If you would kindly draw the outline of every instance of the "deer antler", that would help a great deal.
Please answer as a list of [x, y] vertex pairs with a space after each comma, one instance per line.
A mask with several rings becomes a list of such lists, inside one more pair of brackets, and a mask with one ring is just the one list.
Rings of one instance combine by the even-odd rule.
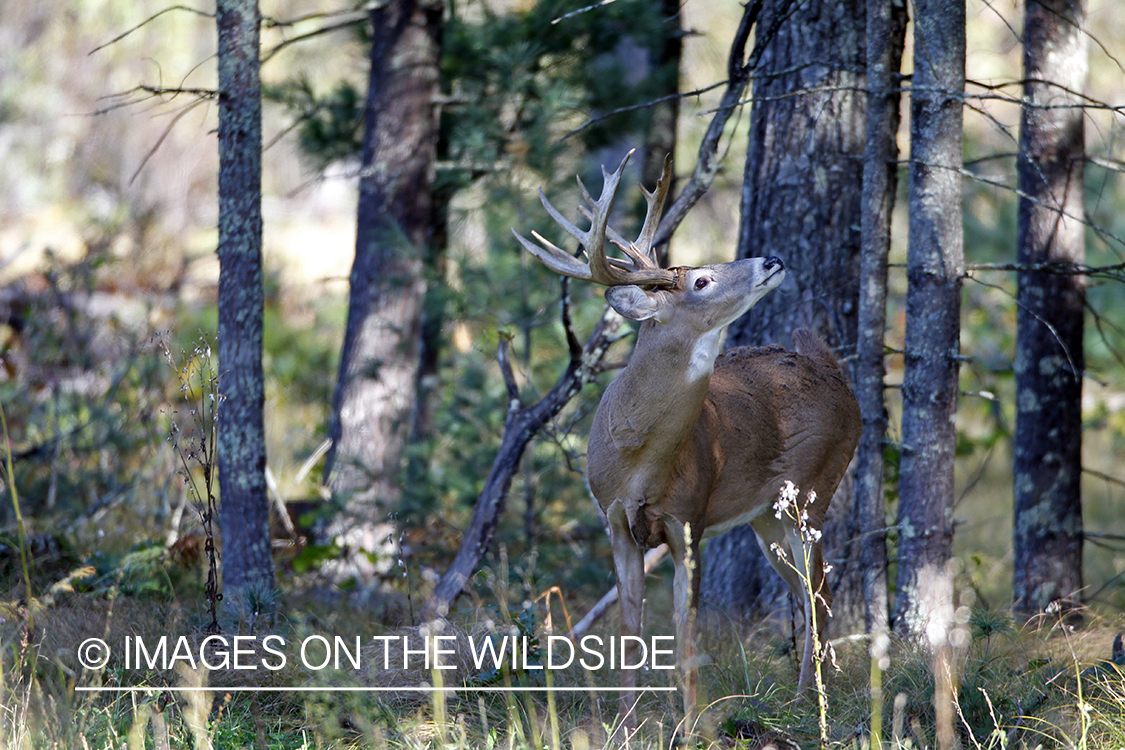
[[[599, 198], [595, 201], [580, 179], [578, 184], [586, 204], [579, 207], [579, 213], [592, 224], [588, 230], [579, 229], [551, 204], [540, 188], [539, 194], [544, 207], [558, 225], [581, 243], [588, 257], [588, 262], [582, 262], [533, 231], [532, 235], [539, 244], [529, 241], [513, 229], [513, 233], [525, 249], [556, 273], [606, 286], [635, 285], [654, 287], [670, 287], [675, 285], [675, 272], [659, 267], [655, 260], [652, 246], [670, 183], [671, 163], [666, 158], [662, 175], [655, 190], [650, 192], [642, 187], [648, 207], [644, 223], [636, 241], [629, 242], [607, 225], [613, 200], [625, 167], [634, 150], [630, 150], [616, 170], [611, 174], [602, 166], [603, 188]], [[629, 257], [629, 261], [607, 257], [605, 250], [606, 237]]]

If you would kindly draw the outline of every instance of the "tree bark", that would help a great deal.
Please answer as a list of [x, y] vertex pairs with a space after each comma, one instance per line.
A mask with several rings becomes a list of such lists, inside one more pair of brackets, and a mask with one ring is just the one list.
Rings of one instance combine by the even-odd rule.
[[[680, 108], [680, 75], [683, 33], [680, 0], [660, 0], [660, 13], [664, 23], [664, 37], [652, 74], [661, 83], [657, 88], [658, 95], [664, 99], [649, 108], [649, 122], [646, 134], [641, 174], [641, 184], [647, 186], [657, 185], [663, 172], [665, 158], [670, 156], [674, 159]], [[658, 262], [666, 266], [670, 247], [666, 244], [656, 248]], [[675, 171], [673, 167], [673, 182], [669, 187], [669, 194], [676, 194]]]
[[[865, 23], [863, 1], [790, 3], [770, 0], [762, 8], [755, 54], [762, 53], [755, 72], [754, 101], [742, 197], [738, 257], [778, 255], [787, 263], [788, 277], [783, 288], [766, 297], [730, 328], [729, 345], [790, 342], [793, 328], [812, 327], [849, 355], [856, 343], [864, 108]], [[702, 594], [706, 603], [740, 617], [776, 610], [787, 602], [788, 590], [761, 553], [751, 528], [743, 526], [709, 542], [704, 555]], [[858, 560], [858, 555], [843, 551], [843, 539], [854, 535], [855, 521], [850, 512], [850, 480], [844, 479], [834, 515], [845, 519], [842, 526], [833, 521], [826, 530], [826, 557]], [[836, 565], [832, 585], [835, 592], [834, 622], [850, 612], [862, 611], [858, 565]], [[774, 29], [772, 34], [761, 34], [761, 28]], [[840, 580], [856, 580], [854, 587]]]
[[[1019, 278], [1015, 372], [1017, 409], [1014, 445], [1014, 609], [1029, 619], [1057, 600], [1076, 605], [1083, 585], [1082, 556], [1083, 531], [1080, 486], [1081, 475], [1083, 344], [1085, 282], [1082, 276], [1021, 271]], [[1019, 162], [1018, 262], [1022, 265], [1053, 263], [1082, 264], [1085, 260], [1083, 217], [1084, 139], [1082, 98], [1087, 68], [1087, 37], [1084, 32], [1085, 4], [1084, 0], [1039, 0], [1027, 3], [1024, 30], [1024, 95]]]
[[420, 355], [423, 300], [425, 292], [424, 258], [434, 236], [433, 175], [437, 136], [437, 98], [440, 81], [439, 59], [443, 4], [432, 0], [393, 0], [373, 7], [371, 59], [357, 216], [356, 254], [351, 273], [349, 309], [330, 430], [333, 446], [325, 471], [334, 495], [347, 503], [345, 509], [328, 530], [347, 551], [345, 571], [365, 579], [385, 566], [371, 564], [369, 554], [381, 555], [389, 565], [393, 528], [385, 521], [400, 501], [399, 475], [413, 416]]
[[894, 619], [896, 630], [909, 636], [929, 635], [932, 643], [942, 646], [952, 619], [952, 579], [948, 566], [952, 553], [954, 483], [955, 423], [958, 394], [960, 291], [964, 272], [961, 189], [962, 147], [962, 95], [964, 88], [965, 33], [965, 0], [918, 0], [916, 4], [909, 191], [909, 246], [908, 250], [902, 445], [900, 480], [898, 566]]
[[891, 216], [896, 192], [898, 151], [895, 139], [899, 123], [898, 79], [904, 47], [907, 13], [905, 4], [897, 4], [890, 0], [868, 0], [866, 13], [867, 61], [867, 102], [861, 226], [861, 253], [855, 387], [863, 418], [863, 430], [856, 456], [855, 505], [858, 513], [866, 632], [875, 634], [886, 633], [889, 627], [886, 536], [886, 503], [884, 489], [884, 445], [888, 420], [884, 398], [887, 262], [890, 244]]
[[264, 381], [262, 366], [263, 321], [261, 179], [261, 91], [259, 71], [259, 13], [256, 0], [219, 0], [217, 7], [219, 95], [219, 226], [218, 253], [220, 262], [218, 347], [220, 364], [220, 390], [224, 399], [219, 414], [220, 525], [223, 543], [222, 570], [225, 599], [236, 606], [244, 605], [243, 594], [269, 594], [274, 585], [269, 528], [269, 508], [265, 478]]

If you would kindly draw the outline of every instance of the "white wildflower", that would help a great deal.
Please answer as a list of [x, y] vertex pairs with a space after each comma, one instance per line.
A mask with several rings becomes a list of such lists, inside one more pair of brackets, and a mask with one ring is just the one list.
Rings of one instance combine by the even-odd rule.
[[778, 499], [774, 504], [776, 518], [780, 519], [783, 513], [787, 513], [790, 507], [795, 505], [798, 495], [798, 489], [790, 480], [786, 480], [785, 484], [781, 488], [779, 494]]

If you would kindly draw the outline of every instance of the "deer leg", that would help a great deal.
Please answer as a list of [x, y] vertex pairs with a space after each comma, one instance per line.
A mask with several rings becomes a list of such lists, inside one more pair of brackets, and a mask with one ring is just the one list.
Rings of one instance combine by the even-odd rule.
[[[808, 596], [803, 577], [808, 575], [805, 563], [805, 553], [799, 535], [795, 528], [791, 537], [786, 524], [771, 513], [765, 513], [751, 524], [757, 536], [759, 544], [767, 559], [789, 587], [795, 600], [802, 609], [805, 623], [805, 639], [801, 661], [798, 689], [802, 691], [807, 687], [807, 681], [811, 677], [812, 643], [811, 617]], [[815, 547], [817, 564], [808, 566], [821, 571], [819, 543]], [[817, 621], [823, 627], [823, 617], [818, 617]]]
[[673, 520], [665, 523], [666, 537], [674, 563], [675, 571], [673, 588], [677, 646], [685, 713], [684, 727], [687, 734], [694, 734], [698, 707], [696, 671], [698, 660], [695, 626], [698, 610], [701, 566], [699, 552], [699, 546], [702, 529], [691, 529]]
[[799, 580], [800, 590], [799, 596], [805, 617], [805, 641], [798, 685], [800, 691], [808, 690], [813, 678], [813, 660], [822, 658], [822, 654], [816, 651], [824, 649], [824, 638], [831, 601], [831, 593], [827, 586], [820, 542], [803, 538], [796, 528], [787, 530], [789, 545], [797, 569], [795, 573]]
[[[617, 578], [621, 617], [620, 627], [622, 663], [629, 665], [636, 664], [637, 640], [626, 636], [639, 637], [641, 631], [644, 581], [643, 552], [633, 539], [623, 504], [616, 501], [609, 509], [607, 515], [613, 560]], [[624, 740], [637, 723], [635, 707], [636, 701], [636, 669], [621, 669], [621, 681], [622, 691], [619, 704], [621, 723], [619, 730], [625, 730]]]

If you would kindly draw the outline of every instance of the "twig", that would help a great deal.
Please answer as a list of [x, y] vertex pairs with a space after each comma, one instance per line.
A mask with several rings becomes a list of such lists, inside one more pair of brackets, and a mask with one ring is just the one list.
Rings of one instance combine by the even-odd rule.
[[598, 0], [600, 1], [591, 5], [566, 13], [561, 16], [554, 18], [551, 22], [552, 25], [556, 25], [562, 21], [596, 9], [603, 6], [610, 4], [616, 0]]
[[265, 64], [277, 54], [288, 46], [339, 30], [351, 27], [363, 23], [367, 20], [367, 14], [361, 16], [327, 25], [282, 41], [266, 52], [261, 58], [261, 64]]
[[133, 174], [130, 178], [129, 183], [131, 185], [143, 170], [147, 164], [170, 134], [172, 130], [182, 117], [183, 117], [198, 105], [207, 100], [201, 98], [186, 107], [180, 112], [176, 114], [172, 120], [164, 130], [154, 145], [150, 148]]
[[565, 140], [604, 120], [616, 115], [652, 107], [667, 101], [696, 97], [727, 84], [727, 81], [721, 81], [691, 92], [671, 94], [653, 99], [648, 101], [611, 110], [596, 117], [592, 117], [582, 124], [563, 135], [559, 140]]
[[[1092, 469], [1085, 467], [1081, 470], [1085, 473], [1107, 482], [1109, 482], [1121, 486], [1125, 486], [1125, 481], [1117, 477]], [[1098, 535], [1091, 533], [1086, 533], [1088, 537], [1102, 536], [1108, 538], [1109, 535]], [[1121, 537], [1120, 538], [1125, 539], [1125, 537]]]
[[521, 407], [519, 391], [511, 363], [509, 353], [510, 338], [503, 333], [498, 344], [497, 355], [498, 364], [504, 380], [509, 401], [509, 412]]
[[[619, 598], [619, 587], [615, 584], [588, 612], [567, 634], [571, 640], [578, 640], [589, 631], [593, 624], [597, 622]], [[644, 556], [644, 574], [648, 575], [651, 571], [668, 553], [668, 548], [666, 544], [662, 544], [647, 551]]]
[[164, 9], [149, 17], [140, 23], [90, 51], [89, 56], [107, 47], [112, 45], [166, 13], [179, 10], [199, 15], [208, 18], [214, 18], [215, 14], [187, 6], [181, 5], [176, 5]]

